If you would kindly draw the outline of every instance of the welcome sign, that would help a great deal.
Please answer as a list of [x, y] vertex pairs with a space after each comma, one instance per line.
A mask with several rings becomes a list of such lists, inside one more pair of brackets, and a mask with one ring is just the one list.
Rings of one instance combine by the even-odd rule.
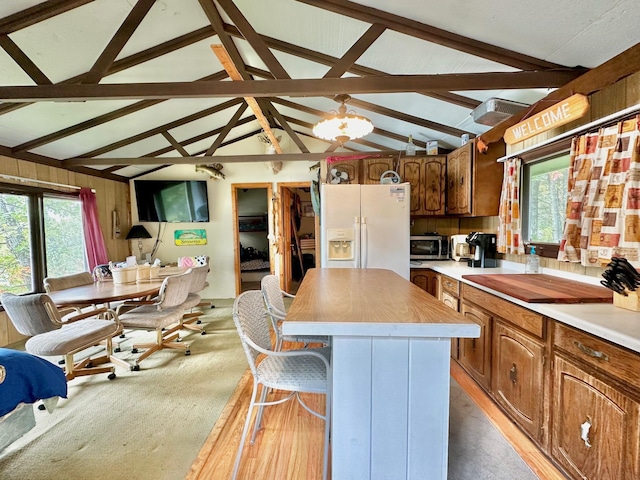
[[511, 145], [527, 139], [551, 129], [566, 124], [583, 116], [587, 111], [589, 107], [588, 99], [585, 95], [579, 94], [575, 94], [570, 97], [542, 111], [507, 129], [504, 135], [504, 140], [507, 144]]

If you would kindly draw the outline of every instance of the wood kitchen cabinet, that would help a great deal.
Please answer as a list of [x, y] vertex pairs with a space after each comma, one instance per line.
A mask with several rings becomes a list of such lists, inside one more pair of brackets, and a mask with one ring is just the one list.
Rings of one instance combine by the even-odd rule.
[[478, 216], [496, 216], [499, 212], [499, 203], [502, 186], [503, 165], [496, 160], [505, 155], [505, 146], [503, 142], [496, 142], [490, 145], [486, 153], [478, 153], [476, 146], [476, 138], [447, 155], [446, 184], [446, 215]]
[[440, 274], [430, 269], [412, 269], [410, 272], [410, 281], [436, 298], [440, 299]]
[[599, 480], [604, 479], [629, 480], [640, 478], [640, 431], [639, 427], [640, 405], [637, 401], [566, 359], [560, 355], [554, 355], [554, 397], [552, 440], [552, 457], [575, 479]]
[[[327, 164], [327, 168], [326, 183], [333, 183], [333, 181], [336, 177], [335, 173], [339, 174], [344, 172], [348, 178], [346, 180], [342, 179], [339, 183], [348, 184], [359, 184], [361, 179], [360, 172], [360, 162], [357, 160], [349, 160], [351, 161], [334, 162], [330, 164]], [[337, 172], [333, 172], [334, 169]]]
[[390, 170], [394, 170], [394, 158], [375, 158], [373, 159], [366, 159], [362, 160], [362, 164], [363, 174], [361, 184], [380, 184], [381, 177], [383, 173]]
[[543, 425], [544, 419], [544, 402], [545, 394], [544, 381], [545, 347], [543, 342], [512, 327], [509, 323], [496, 320], [493, 330], [492, 373], [492, 391], [496, 400], [525, 431], [539, 444], [545, 444]]
[[397, 171], [404, 182], [409, 182], [411, 186], [410, 211], [410, 216], [445, 215], [445, 192], [446, 170], [446, 156], [430, 156], [428, 157], [407, 157], [401, 158]]
[[492, 319], [491, 315], [471, 304], [464, 301], [464, 298], [461, 304], [461, 312], [467, 319], [476, 323], [480, 326], [480, 334], [479, 338], [465, 338], [459, 339], [459, 362], [468, 373], [482, 386], [487, 390], [490, 390], [491, 380], [491, 339]]

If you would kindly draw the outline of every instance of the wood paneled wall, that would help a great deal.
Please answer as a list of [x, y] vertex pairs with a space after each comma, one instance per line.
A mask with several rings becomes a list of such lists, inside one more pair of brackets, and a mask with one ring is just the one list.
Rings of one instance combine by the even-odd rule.
[[[541, 134], [519, 143], [507, 147], [507, 154], [517, 152], [553, 138], [561, 134], [638, 104], [640, 104], [640, 71], [620, 81], [605, 89], [590, 95], [589, 100], [590, 106], [588, 112], [580, 119], [568, 124]], [[599, 277], [604, 269], [596, 267], [584, 267], [579, 264], [558, 261], [554, 259], [542, 258], [540, 266], [585, 275]], [[525, 255], [506, 255], [504, 259], [525, 264]]]
[[[0, 156], [0, 174], [27, 179], [48, 182], [75, 187], [87, 187], [95, 190], [99, 212], [99, 218], [110, 260], [123, 260], [130, 254], [130, 242], [124, 239], [131, 225], [130, 210], [129, 184], [104, 179], [92, 176], [68, 171], [63, 169], [11, 158]], [[4, 312], [0, 312], [0, 346], [9, 345], [23, 339], [15, 330]], [[0, 177], [0, 183], [16, 183], [41, 187], [66, 192], [77, 192], [77, 189], [11, 180]], [[119, 217], [121, 234], [119, 239], [114, 238], [112, 219], [112, 211], [116, 211]]]

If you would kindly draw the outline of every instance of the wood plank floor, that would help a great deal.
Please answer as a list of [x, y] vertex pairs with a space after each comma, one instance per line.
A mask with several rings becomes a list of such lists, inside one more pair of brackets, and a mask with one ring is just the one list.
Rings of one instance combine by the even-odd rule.
[[[254, 445], [245, 444], [238, 479], [282, 480], [320, 479], [322, 470], [322, 447], [324, 428], [323, 421], [308, 414], [295, 400], [281, 405], [266, 408], [264, 413], [263, 428], [259, 431]], [[185, 480], [207, 480], [230, 479], [251, 394], [253, 383], [251, 375], [247, 370], [188, 473]], [[511, 444], [541, 480], [562, 480], [566, 478], [502, 412], [461, 368], [456, 362], [452, 362], [451, 373], [454, 378]], [[303, 395], [304, 400], [314, 409], [324, 412], [324, 395]]]

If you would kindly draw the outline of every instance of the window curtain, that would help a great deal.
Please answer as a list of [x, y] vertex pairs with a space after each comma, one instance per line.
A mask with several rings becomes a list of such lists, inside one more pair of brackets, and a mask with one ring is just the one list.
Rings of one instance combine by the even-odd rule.
[[79, 196], [82, 204], [83, 229], [84, 233], [86, 251], [90, 272], [98, 265], [108, 263], [108, 255], [99, 221], [96, 198], [94, 193], [88, 188], [81, 188]]
[[502, 253], [521, 254], [525, 253], [522, 241], [520, 207], [520, 189], [521, 167], [521, 158], [515, 157], [509, 159], [504, 162], [504, 174], [499, 211], [499, 225], [497, 247], [498, 252]]
[[568, 192], [567, 216], [558, 256], [559, 261], [579, 262], [584, 266], [605, 266], [612, 257], [620, 256], [637, 263], [640, 254], [640, 135], [638, 117], [574, 138], [571, 147]]

